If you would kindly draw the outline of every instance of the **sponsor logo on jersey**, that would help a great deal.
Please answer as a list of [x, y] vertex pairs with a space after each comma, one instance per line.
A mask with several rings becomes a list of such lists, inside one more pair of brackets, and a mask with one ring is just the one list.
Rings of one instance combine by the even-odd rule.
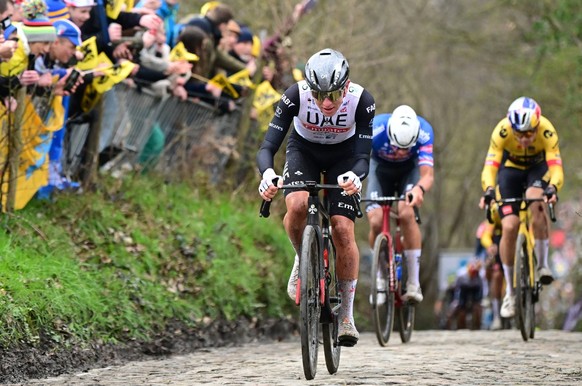
[[429, 141], [430, 139], [430, 135], [428, 132], [421, 129], [419, 133], [419, 137], [418, 139], [420, 143], [425, 143]]
[[284, 93], [281, 97], [281, 99], [285, 104], [286, 105], [290, 108], [293, 106], [295, 106], [295, 103], [291, 102], [291, 101]]
[[329, 117], [327, 117], [322, 114], [315, 112], [308, 111], [306, 119], [306, 127], [310, 126], [314, 128], [317, 126], [321, 127], [330, 126], [334, 126], [344, 131], [350, 128], [347, 127], [347, 120], [348, 114], [343, 113], [339, 114]]
[[284, 130], [282, 126], [276, 125], [271, 122], [270, 124], [269, 122], [269, 127], [270, 127], [281, 132], [285, 131]]

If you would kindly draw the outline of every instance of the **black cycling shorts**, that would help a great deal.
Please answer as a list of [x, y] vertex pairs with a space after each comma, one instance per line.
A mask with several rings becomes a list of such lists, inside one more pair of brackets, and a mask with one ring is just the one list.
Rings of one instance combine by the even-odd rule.
[[[511, 167], [502, 166], [498, 173], [498, 180], [499, 190], [501, 198], [515, 198], [522, 197], [524, 192], [530, 187], [535, 187], [543, 189], [547, 187], [550, 178], [547, 163], [541, 162], [524, 170]], [[519, 215], [520, 203], [505, 204], [498, 210], [501, 218], [511, 214]], [[512, 207], [510, 211], [508, 207]]]
[[[401, 196], [413, 188], [415, 184], [419, 182], [420, 176], [418, 162], [418, 158], [411, 159], [403, 162], [384, 162], [371, 158], [370, 163], [370, 172], [368, 178], [365, 196], [367, 198], [387, 196]], [[381, 206], [375, 203], [367, 203], [366, 212]]]
[[[352, 139], [339, 144], [327, 145], [311, 143], [295, 136], [289, 136], [286, 152], [286, 161], [283, 173], [284, 183], [289, 184], [311, 181], [322, 182], [336, 185], [338, 176], [351, 170], [355, 162], [353, 155], [354, 144]], [[331, 189], [326, 192], [330, 205], [329, 214], [345, 216], [355, 222], [356, 214], [353, 197], [344, 194], [342, 189]], [[286, 190], [285, 195], [290, 194], [293, 190]]]

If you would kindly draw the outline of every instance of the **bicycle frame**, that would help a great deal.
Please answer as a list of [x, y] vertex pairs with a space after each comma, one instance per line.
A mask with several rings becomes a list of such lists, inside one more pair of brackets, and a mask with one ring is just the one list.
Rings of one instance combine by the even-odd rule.
[[[337, 275], [335, 269], [335, 252], [331, 232], [331, 220], [328, 210], [328, 202], [325, 193], [322, 200], [319, 196], [319, 191], [323, 189], [341, 189], [338, 185], [320, 184], [313, 181], [302, 183], [283, 185], [282, 189], [303, 190], [308, 192], [306, 225], [302, 235], [299, 270], [299, 278], [297, 283], [295, 303], [300, 306], [301, 321], [300, 325], [303, 365], [305, 377], [309, 380], [316, 376], [319, 327], [323, 336], [323, 344], [327, 368], [330, 374], [334, 374], [338, 369], [341, 349], [338, 338], [338, 323], [337, 312], [341, 304], [341, 299], [338, 293], [337, 282]], [[269, 217], [270, 202], [263, 201], [260, 212], [261, 217]], [[361, 217], [358, 201], [354, 197], [354, 202], [357, 216]]]
[[[534, 267], [537, 261], [534, 251], [534, 241], [533, 232], [530, 226], [530, 217], [531, 213], [528, 205], [523, 200], [522, 202], [519, 215], [520, 220], [520, 224], [518, 232], [518, 239], [520, 234], [523, 235], [526, 243], [526, 247], [529, 261], [528, 260], [529, 270], [529, 283], [532, 288], [535, 286], [535, 282]], [[514, 268], [513, 286], [516, 287], [518, 278], [516, 274], [517, 270]], [[517, 255], [514, 258], [514, 267], [518, 262]]]
[[[542, 284], [536, 278], [534, 268], [537, 264], [535, 253], [533, 232], [530, 226], [531, 213], [529, 204], [533, 202], [540, 202], [545, 200], [542, 198], [509, 198], [497, 201], [500, 207], [505, 204], [519, 203], [519, 227], [516, 242], [514, 261], [513, 280], [513, 284], [516, 294], [516, 308], [515, 319], [524, 341], [534, 337], [535, 333], [535, 310], [534, 305], [539, 299], [539, 293], [542, 288]], [[556, 221], [553, 205], [548, 206], [552, 222]], [[486, 207], [488, 221], [492, 223], [491, 213], [489, 209], [489, 202]]]
[[[391, 230], [391, 211], [393, 203], [406, 200], [404, 197], [392, 196], [394, 197], [378, 197], [361, 200], [365, 202], [372, 202], [381, 206], [382, 212], [382, 227], [380, 233], [376, 236], [374, 244], [374, 253], [372, 258], [371, 289], [370, 301], [372, 306], [372, 318], [376, 335], [381, 346], [386, 346], [389, 340], [395, 317], [398, 322], [399, 330], [402, 342], [405, 343], [409, 341], [414, 323], [414, 305], [401, 298], [405, 290], [406, 274], [400, 272], [406, 272], [406, 267], [400, 233], [400, 217], [395, 218], [395, 230]], [[415, 219], [420, 224], [418, 208], [414, 207]], [[378, 301], [383, 293], [385, 297]], [[382, 284], [377, 283], [387, 283], [387, 287]], [[409, 194], [408, 199], [412, 199]]]
[[390, 217], [392, 208], [390, 203], [382, 204], [381, 206], [383, 214], [382, 219], [382, 228], [381, 233], [385, 235], [388, 241], [387, 248], [388, 246], [388, 251], [387, 256], [388, 256], [389, 286], [389, 291], [395, 294], [395, 303], [397, 307], [401, 306], [403, 302], [396, 288], [396, 277], [394, 256], [391, 251], [402, 254], [402, 245], [400, 235], [399, 219], [396, 216], [395, 222], [396, 230], [393, 238], [391, 231], [391, 224]]
[[[529, 284], [533, 287], [535, 283], [534, 264], [536, 263], [534, 247], [534, 239], [533, 232], [530, 225], [531, 221], [531, 212], [529, 206], [530, 203], [537, 202], [543, 202], [544, 198], [529, 198], [519, 197], [517, 198], [512, 198], [502, 199], [497, 201], [499, 206], [505, 204], [520, 203], [519, 217], [520, 221], [518, 232], [518, 239], [521, 234], [526, 241], [526, 246], [529, 259], [530, 282]], [[548, 204], [549, 215], [552, 222], [556, 222], [555, 212], [553, 204]], [[493, 223], [488, 204], [486, 207], [487, 218], [490, 223]], [[516, 276], [516, 270], [514, 269], [513, 286], [515, 287], [517, 279]], [[514, 268], [517, 262], [517, 255], [514, 258]]]
[[[399, 218], [396, 215], [395, 222], [395, 226], [396, 228], [393, 237], [391, 230], [391, 215], [392, 205], [394, 202], [405, 201], [404, 197], [395, 197], [380, 197], [372, 199], [366, 199], [361, 201], [366, 202], [374, 202], [380, 205], [382, 210], [382, 224], [381, 233], [388, 239], [388, 251], [387, 256], [389, 256], [388, 262], [390, 278], [389, 283], [389, 290], [392, 292], [396, 292], [396, 277], [394, 257], [396, 256], [392, 256], [392, 250], [398, 254], [403, 255], [403, 248], [401, 239]], [[398, 307], [402, 305], [403, 301], [398, 293], [396, 293], [396, 306]], [[414, 207], [415, 219], [420, 225], [420, 218], [418, 208]]]

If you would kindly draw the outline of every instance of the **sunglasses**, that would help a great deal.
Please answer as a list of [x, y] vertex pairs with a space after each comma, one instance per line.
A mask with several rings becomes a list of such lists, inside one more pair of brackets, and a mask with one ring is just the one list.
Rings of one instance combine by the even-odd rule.
[[311, 91], [313, 98], [314, 98], [319, 101], [322, 102], [327, 98], [328, 99], [332, 102], [334, 102], [338, 100], [342, 97], [343, 93], [343, 88], [341, 89], [329, 92]]
[[535, 128], [534, 130], [522, 131], [513, 130], [514, 135], [519, 138], [532, 138], [535, 134], [536, 136], [537, 131]]

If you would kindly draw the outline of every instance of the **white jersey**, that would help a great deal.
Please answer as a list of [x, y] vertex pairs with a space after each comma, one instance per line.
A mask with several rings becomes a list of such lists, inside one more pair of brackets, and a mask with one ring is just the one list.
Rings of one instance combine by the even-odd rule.
[[332, 117], [325, 117], [316, 104], [309, 87], [305, 81], [298, 82], [300, 103], [299, 106], [299, 113], [293, 119], [295, 129], [298, 134], [305, 139], [311, 142], [322, 144], [335, 144], [340, 143], [350, 138], [354, 135], [356, 130], [355, 117], [357, 107], [364, 88], [357, 84], [351, 82], [348, 86], [348, 91], [341, 105], [338, 110]]

